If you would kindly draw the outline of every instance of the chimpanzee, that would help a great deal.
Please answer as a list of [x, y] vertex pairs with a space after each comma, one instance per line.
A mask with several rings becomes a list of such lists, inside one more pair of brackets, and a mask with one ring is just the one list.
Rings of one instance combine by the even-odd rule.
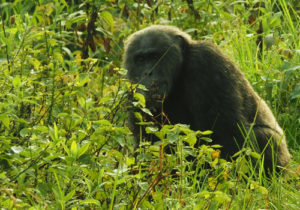
[[[274, 163], [278, 166], [285, 166], [290, 160], [290, 155], [287, 146], [285, 136], [269, 108], [263, 99], [259, 97], [243, 74], [229, 58], [222, 54], [216, 46], [208, 42], [192, 40], [189, 35], [172, 26], [160, 25], [154, 25], [134, 33], [126, 40], [123, 67], [128, 70], [128, 77], [132, 82], [142, 84], [149, 90], [145, 92], [146, 104], [155, 117], [159, 118], [163, 112], [169, 122], [187, 124], [194, 130], [213, 130], [212, 136], [213, 144], [222, 144], [221, 154], [225, 157], [229, 157], [239, 150], [245, 140], [245, 136], [242, 131], [252, 130], [250, 138], [257, 146], [256, 151], [264, 154], [265, 168], [271, 169]], [[138, 127], [133, 120], [133, 133], [139, 133]]]

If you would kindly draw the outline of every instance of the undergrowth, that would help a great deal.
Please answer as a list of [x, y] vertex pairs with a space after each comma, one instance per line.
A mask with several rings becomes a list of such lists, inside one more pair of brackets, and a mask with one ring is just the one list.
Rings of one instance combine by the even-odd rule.
[[[300, 205], [300, 141], [300, 76], [299, 2], [290, 0], [286, 1], [179, 1], [175, 0], [159, 1], [70, 1], [20, 0], [8, 2], [2, 0], [0, 6], [1, 23], [0, 40], [0, 208], [7, 209], [171, 209], [298, 209]], [[293, 160], [288, 167], [289, 173], [285, 176], [279, 173], [267, 177], [259, 163], [255, 165], [249, 160], [262, 158], [248, 147], [243, 148], [230, 162], [220, 158], [221, 147], [217, 145], [194, 146], [196, 141], [208, 141], [208, 131], [191, 131], [187, 125], [166, 125], [161, 129], [154, 128], [150, 122], [145, 122], [146, 131], [160, 137], [160, 142], [152, 144], [143, 135], [138, 147], [127, 125], [127, 113], [133, 105], [129, 95], [133, 87], [126, 79], [126, 70], [121, 69], [123, 42], [130, 33], [154, 23], [177, 25], [196, 39], [214, 41], [241, 68], [255, 89], [268, 103], [286, 134], [289, 147]], [[145, 101], [141, 95], [134, 103], [144, 107]], [[173, 152], [163, 152], [171, 144]], [[190, 157], [196, 157], [196, 161], [190, 161]]]

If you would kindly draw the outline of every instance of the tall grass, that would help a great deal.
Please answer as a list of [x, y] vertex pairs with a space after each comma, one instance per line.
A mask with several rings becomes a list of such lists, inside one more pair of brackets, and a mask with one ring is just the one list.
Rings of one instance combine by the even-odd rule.
[[[192, 1], [196, 12], [191, 12], [191, 6], [185, 1], [172, 0], [158, 1], [81, 1], [44, 1], [20, 0], [8, 2], [3, 0], [0, 4], [0, 145], [0, 207], [4, 209], [199, 209], [299, 209], [300, 195], [299, 169], [300, 155], [300, 82], [299, 65], [300, 61], [299, 8], [292, 6], [293, 1], [217, 1]], [[230, 162], [220, 158], [220, 147], [203, 145], [196, 147], [191, 143], [197, 136], [206, 137], [209, 133], [192, 131], [185, 125], [166, 126], [161, 130], [149, 129], [163, 137], [159, 143], [152, 145], [142, 135], [140, 147], [136, 149], [134, 140], [127, 126], [127, 114], [132, 86], [124, 77], [125, 71], [120, 68], [124, 38], [134, 31], [154, 23], [166, 23], [178, 26], [196, 39], [215, 41], [225, 53], [235, 61], [259, 94], [266, 100], [285, 131], [293, 160], [289, 166], [289, 173], [285, 176], [279, 173], [267, 177], [260, 161], [250, 161], [261, 157], [249, 147], [243, 148]], [[172, 153], [162, 152], [167, 145], [172, 145]], [[263, 47], [257, 46], [257, 40], [261, 37]], [[249, 24], [249, 15], [254, 15], [255, 20]], [[255, 6], [257, 2], [262, 2], [264, 6]], [[263, 30], [257, 33], [261, 23]], [[137, 103], [145, 103], [141, 97]]]

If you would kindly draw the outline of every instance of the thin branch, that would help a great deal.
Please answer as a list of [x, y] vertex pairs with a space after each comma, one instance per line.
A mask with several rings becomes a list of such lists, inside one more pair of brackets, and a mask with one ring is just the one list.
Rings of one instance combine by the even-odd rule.
[[[2, 15], [2, 8], [0, 8], [0, 13], [2, 21], [2, 27], [4, 34], [5, 39], [7, 37], [6, 34], [4, 22], [4, 15]], [[8, 69], [10, 72], [10, 63], [8, 50], [8, 46], [9, 45], [5, 44], [6, 56], [7, 57]]]

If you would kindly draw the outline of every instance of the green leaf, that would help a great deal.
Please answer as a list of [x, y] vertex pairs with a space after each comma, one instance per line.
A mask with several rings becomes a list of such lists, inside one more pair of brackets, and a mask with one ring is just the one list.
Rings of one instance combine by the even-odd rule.
[[137, 101], [138, 102], [133, 105], [140, 107], [145, 107], [146, 103], [144, 95], [140, 93], [136, 93], [135, 92], [134, 97]]
[[171, 133], [167, 133], [167, 139], [169, 143], [176, 143], [174, 142], [178, 141], [179, 137], [180, 136], [176, 133], [169, 132]]
[[21, 85], [21, 78], [18, 76], [16, 76], [13, 80], [13, 85], [15, 88], [19, 88]]
[[155, 133], [159, 131], [157, 127], [146, 127], [146, 129], [145, 130], [147, 134], [151, 134]]
[[1, 114], [0, 117], [0, 119], [6, 128], [9, 128], [10, 122], [10, 118], [6, 115], [8, 114]]
[[296, 86], [292, 92], [290, 96], [292, 100], [293, 99], [300, 98], [300, 82], [298, 86], [297, 84]]
[[255, 157], [253, 158], [260, 159], [261, 157], [261, 155], [255, 152], [250, 152], [250, 156]]
[[139, 120], [141, 122], [143, 122], [143, 118], [141, 114], [138, 112], [134, 112], [135, 118]]
[[142, 111], [151, 116], [153, 116], [153, 115], [149, 109], [145, 108], [141, 108]]
[[54, 125], [54, 136], [56, 141], [58, 138], [58, 129], [55, 122]]
[[[216, 149], [217, 148], [218, 149], [223, 147], [223, 146], [216, 144], [215, 145], [211, 145], [211, 147]], [[210, 142], [211, 142], [211, 141], [210, 140]]]
[[63, 64], [64, 63], [64, 59], [62, 54], [58, 52], [55, 52], [54, 54], [54, 58], [58, 60], [59, 62]]
[[23, 128], [20, 132], [20, 136], [23, 137], [28, 136], [29, 135], [29, 131], [31, 131], [27, 128]]
[[85, 103], [86, 105], [85, 100], [85, 98], [78, 96], [77, 99], [78, 102], [82, 108], [85, 108]]
[[100, 202], [98, 200], [92, 199], [87, 199], [79, 202], [81, 203], [79, 204], [93, 204], [99, 206], [100, 206]]
[[265, 196], [269, 195], [268, 194], [268, 192], [267, 188], [266, 188], [262, 186], [258, 186], [258, 191]]
[[213, 132], [209, 130], [201, 132], [202, 135], [211, 135]]
[[70, 152], [71, 150], [71, 156], [75, 158], [77, 157], [78, 151], [77, 145], [76, 141], [72, 141], [71, 147]]
[[48, 131], [48, 127], [40, 125], [36, 126], [34, 126], [34, 129], [37, 131], [39, 131], [43, 133], [47, 133]]
[[110, 15], [112, 14], [106, 11], [101, 12], [101, 15], [100, 15], [111, 28], [111, 31], [113, 31], [114, 24], [114, 20], [112, 15]]
[[134, 164], [135, 162], [135, 158], [133, 157], [126, 157], [126, 163], [127, 167], [128, 167]]
[[192, 147], [196, 144], [197, 140], [196, 134], [195, 133], [191, 133], [189, 134], [185, 137], [184, 138], [183, 140], [188, 143], [190, 143], [188, 144]]
[[83, 23], [86, 21], [87, 17], [84, 11], [82, 10], [78, 10], [80, 11], [77, 11], [73, 13], [72, 13], [67, 17], [66, 22], [66, 29], [68, 29], [73, 25], [71, 24], [78, 23], [76, 24]]
[[90, 143], [87, 143], [81, 147], [78, 152], [78, 158], [84, 154], [85, 154], [88, 149], [90, 145]]
[[210, 138], [206, 137], [201, 137], [200, 139], [205, 141], [208, 142], [212, 142], [214, 141]]
[[18, 154], [22, 152], [24, 150], [23, 147], [19, 146], [12, 146], [11, 149], [14, 153]]
[[71, 199], [75, 193], [75, 190], [73, 190], [67, 194], [64, 198], [64, 200], [65, 202]]
[[31, 57], [30, 59], [29, 57], [29, 62], [33, 65], [35, 70], [38, 70], [40, 65], [40, 61], [38, 59]]
[[80, 73], [77, 78], [76, 86], [82, 87], [83, 86], [89, 81], [89, 74], [85, 73]]

